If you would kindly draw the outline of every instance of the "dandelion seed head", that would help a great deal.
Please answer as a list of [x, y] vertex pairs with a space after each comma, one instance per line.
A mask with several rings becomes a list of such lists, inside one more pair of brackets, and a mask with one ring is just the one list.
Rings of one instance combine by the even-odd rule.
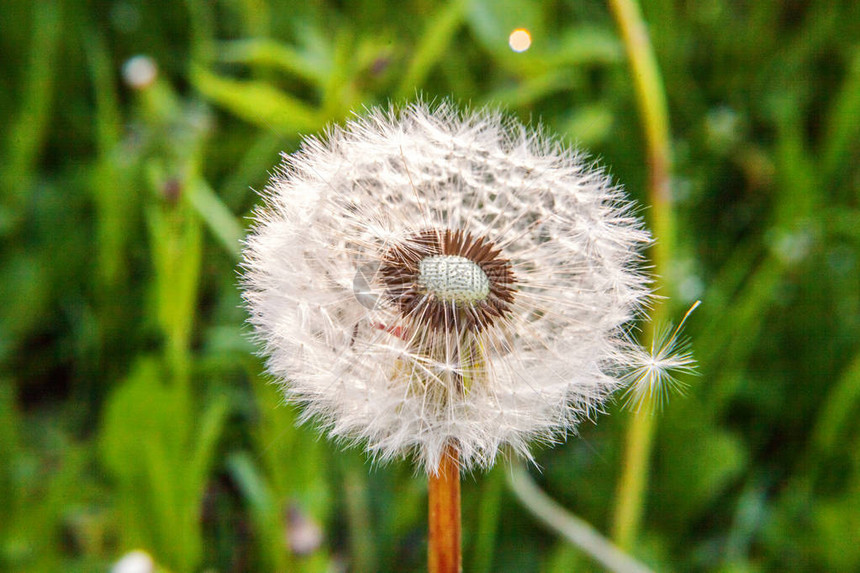
[[379, 461], [410, 457], [427, 472], [435, 472], [447, 444], [456, 443], [463, 469], [492, 466], [503, 445], [528, 458], [534, 442], [555, 443], [575, 431], [578, 422], [597, 413], [605, 399], [623, 383], [616, 373], [633, 367], [625, 333], [631, 320], [639, 316], [649, 295], [648, 278], [640, 271], [640, 251], [651, 240], [621, 189], [585, 157], [542, 133], [489, 110], [463, 113], [447, 102], [374, 110], [304, 141], [300, 150], [286, 157], [267, 187], [244, 253], [244, 296], [269, 369], [290, 399], [302, 405], [304, 419], [318, 422], [334, 439], [361, 445]]

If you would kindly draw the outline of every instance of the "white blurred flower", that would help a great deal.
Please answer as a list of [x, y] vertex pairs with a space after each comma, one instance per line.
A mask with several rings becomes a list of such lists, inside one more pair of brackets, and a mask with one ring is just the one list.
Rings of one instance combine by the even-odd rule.
[[142, 90], [148, 88], [156, 81], [158, 74], [158, 67], [154, 60], [148, 56], [144, 55], [137, 55], [127, 60], [122, 67], [122, 76], [126, 84], [131, 88], [138, 90]]
[[293, 554], [304, 556], [309, 555], [318, 550], [323, 541], [323, 532], [319, 525], [296, 504], [291, 504], [288, 508], [286, 514], [286, 542]]
[[126, 554], [111, 566], [111, 573], [155, 573], [156, 568], [155, 563], [150, 555], [144, 551], [140, 550], [135, 550]]
[[461, 114], [448, 102], [433, 106], [418, 103], [401, 110], [375, 110], [317, 138], [308, 138], [299, 151], [286, 158], [265, 191], [266, 205], [259, 210], [245, 249], [245, 297], [271, 373], [283, 384], [288, 398], [303, 405], [305, 419], [317, 419], [334, 438], [363, 444], [378, 460], [412, 456], [429, 472], [435, 472], [447, 444], [456, 444], [462, 468], [490, 467], [504, 444], [528, 458], [530, 441], [552, 442], [561, 439], [620, 385], [619, 374], [629, 367], [625, 328], [648, 298], [647, 278], [639, 271], [640, 249], [651, 240], [621, 190], [584, 157], [540, 133], [491, 111]]

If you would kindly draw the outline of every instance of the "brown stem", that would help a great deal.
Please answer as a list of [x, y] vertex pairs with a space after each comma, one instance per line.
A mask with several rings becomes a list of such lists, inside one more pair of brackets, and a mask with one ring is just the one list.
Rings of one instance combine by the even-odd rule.
[[449, 444], [441, 461], [437, 474], [429, 476], [429, 520], [428, 569], [429, 573], [461, 573], [461, 528], [459, 455], [456, 447]]

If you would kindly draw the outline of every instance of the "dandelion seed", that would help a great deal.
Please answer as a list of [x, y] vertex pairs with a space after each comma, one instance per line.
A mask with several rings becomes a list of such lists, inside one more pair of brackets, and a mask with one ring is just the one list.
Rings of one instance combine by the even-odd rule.
[[270, 182], [244, 252], [244, 295], [271, 374], [282, 384], [287, 397], [303, 406], [304, 420], [317, 420], [333, 438], [361, 445], [379, 461], [410, 456], [431, 475], [454, 444], [461, 469], [492, 466], [503, 446], [529, 458], [530, 443], [559, 441], [602, 407], [604, 400], [624, 382], [615, 373], [633, 368], [625, 330], [649, 297], [648, 280], [640, 270], [640, 250], [651, 240], [621, 189], [585, 157], [542, 134], [492, 111], [461, 113], [447, 102], [433, 106], [421, 103], [400, 109], [376, 110], [304, 141], [301, 150], [287, 157]]
[[697, 300], [686, 313], [676, 328], [669, 325], [657, 331], [649, 351], [638, 346], [631, 345], [629, 361], [633, 367], [627, 375], [626, 379], [629, 384], [624, 395], [626, 406], [634, 411], [644, 407], [661, 408], [672, 393], [684, 393], [686, 385], [675, 376], [684, 373], [692, 373], [695, 369], [695, 362], [687, 340], [681, 336], [682, 327], [690, 315], [702, 302]]

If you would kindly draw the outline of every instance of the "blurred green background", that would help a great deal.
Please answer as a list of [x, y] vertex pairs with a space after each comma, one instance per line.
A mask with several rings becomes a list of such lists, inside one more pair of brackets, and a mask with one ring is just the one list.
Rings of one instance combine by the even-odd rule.
[[[248, 336], [236, 282], [239, 242], [278, 153], [365, 105], [448, 96], [465, 105], [499, 104], [526, 121], [540, 120], [553, 132], [590, 150], [647, 209], [645, 151], [631, 72], [608, 6], [597, 0], [346, 1], [268, 2], [264, 0], [110, 1], [3, 1], [0, 19], [0, 520], [0, 571], [107, 571], [124, 553], [144, 549], [163, 571], [422, 571], [425, 567], [426, 482], [406, 463], [373, 468], [357, 450], [342, 452], [307, 428], [295, 428], [295, 413], [268, 383]], [[657, 571], [860, 571], [860, 49], [860, 5], [854, 1], [647, 1], [642, 6], [664, 79], [672, 129], [677, 237], [666, 277], [675, 321], [696, 298], [704, 302], [686, 325], [700, 366], [685, 396], [675, 396], [659, 416], [643, 523], [631, 553]], [[506, 463], [487, 474], [464, 477], [463, 496], [465, 571], [601, 571], [582, 551], [540, 526], [505, 485]], [[540, 451], [531, 475], [560, 503], [604, 532], [610, 531], [629, 414], [617, 404], [565, 445]], [[507, 36], [518, 27], [529, 29], [534, 43], [522, 54], [510, 49]]]

